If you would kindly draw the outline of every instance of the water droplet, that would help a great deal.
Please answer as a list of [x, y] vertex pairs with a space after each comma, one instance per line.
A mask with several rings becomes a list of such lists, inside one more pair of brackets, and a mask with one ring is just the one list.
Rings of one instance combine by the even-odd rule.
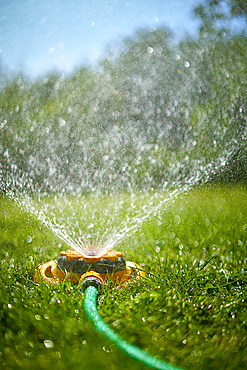
[[66, 122], [63, 118], [59, 117], [58, 122], [59, 120], [59, 125], [60, 127], [64, 127], [66, 123]]
[[175, 224], [178, 225], [179, 224], [181, 220], [180, 221], [180, 216], [179, 215], [175, 215]]
[[32, 237], [30, 236], [27, 237], [27, 242], [30, 243], [32, 242]]
[[152, 54], [154, 50], [152, 47], [148, 47], [147, 49], [147, 53], [150, 54]]
[[46, 348], [53, 348], [54, 347], [54, 343], [50, 340], [44, 340], [44, 342], [43, 342]]
[[156, 16], [154, 16], [152, 20], [154, 20], [152, 21], [156, 23], [159, 22], [159, 18]]
[[7, 121], [8, 120], [5, 120], [1, 123], [0, 128], [2, 128], [6, 125]]

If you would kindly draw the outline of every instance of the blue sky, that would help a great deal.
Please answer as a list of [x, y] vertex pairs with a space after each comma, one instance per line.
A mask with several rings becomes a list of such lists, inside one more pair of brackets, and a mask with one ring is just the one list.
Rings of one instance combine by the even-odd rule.
[[13, 71], [20, 69], [33, 78], [53, 70], [63, 71], [67, 74], [83, 63], [96, 63], [103, 54], [106, 49], [107, 44], [116, 42], [122, 37], [131, 36], [137, 28], [168, 26], [179, 37], [186, 31], [192, 34], [197, 31], [199, 23], [193, 17], [193, 8], [201, 1], [199, 0], [110, 0], [0, 0], [0, 63]]

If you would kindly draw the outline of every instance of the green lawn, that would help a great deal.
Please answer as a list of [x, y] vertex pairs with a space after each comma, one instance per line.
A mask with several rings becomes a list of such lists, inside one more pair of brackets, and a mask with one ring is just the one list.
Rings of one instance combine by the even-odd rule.
[[[144, 264], [148, 277], [138, 285], [134, 283], [127, 289], [107, 285], [99, 297], [98, 309], [103, 319], [124, 339], [165, 361], [185, 369], [241, 370], [247, 368], [247, 289], [246, 249], [247, 211], [247, 187], [240, 186], [202, 187], [181, 195], [167, 206], [164, 211], [144, 222], [139, 229], [122, 240], [117, 249], [124, 251], [126, 258]], [[85, 317], [83, 309], [83, 295], [78, 287], [65, 283], [60, 286], [36, 285], [33, 281], [33, 276], [39, 264], [57, 258], [60, 250], [66, 250], [67, 246], [31, 215], [21, 210], [11, 200], [0, 198], [0, 251], [1, 255], [0, 336], [0, 367], [6, 369], [68, 369], [72, 370], [87, 369], [144, 369], [144, 367], [116, 349], [112, 343], [94, 331]], [[88, 196], [83, 200], [89, 205], [82, 210], [78, 199], [70, 197], [62, 212], [72, 212], [73, 222], [84, 213], [87, 223], [92, 216], [96, 228], [101, 231], [112, 223], [120, 226], [128, 209], [128, 204], [133, 204], [133, 196], [120, 194], [113, 196], [106, 196], [97, 203], [95, 198]], [[138, 194], [134, 200], [135, 207], [129, 214], [133, 219], [153, 195]], [[56, 199], [47, 199], [52, 210]], [[164, 197], [161, 193], [155, 199], [156, 204]], [[121, 203], [121, 212], [116, 210]], [[84, 210], [91, 207], [91, 213]], [[61, 213], [61, 204], [57, 211]], [[104, 212], [107, 207], [111, 212]]]

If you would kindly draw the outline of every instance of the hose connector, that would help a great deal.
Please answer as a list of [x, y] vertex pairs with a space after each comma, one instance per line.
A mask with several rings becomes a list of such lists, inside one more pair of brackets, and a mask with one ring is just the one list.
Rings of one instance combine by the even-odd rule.
[[79, 284], [83, 287], [84, 291], [90, 286], [94, 286], [98, 290], [100, 290], [104, 284], [104, 281], [100, 274], [92, 270], [89, 271], [82, 275], [79, 281]]

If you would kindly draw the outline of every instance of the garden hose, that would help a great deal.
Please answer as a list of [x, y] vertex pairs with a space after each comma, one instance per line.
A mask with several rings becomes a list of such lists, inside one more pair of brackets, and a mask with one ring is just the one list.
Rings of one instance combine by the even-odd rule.
[[[142, 350], [135, 346], [130, 344], [125, 341], [108, 326], [101, 318], [98, 312], [97, 307], [97, 299], [98, 289], [96, 286], [97, 283], [92, 285], [88, 284], [90, 285], [86, 287], [85, 294], [84, 307], [86, 315], [89, 320], [93, 321], [95, 330], [101, 333], [109, 339], [119, 348], [134, 359], [139, 361], [143, 364], [150, 367], [162, 370], [183, 370], [149, 355], [146, 351]], [[100, 286], [100, 282], [98, 280], [98, 286]]]

